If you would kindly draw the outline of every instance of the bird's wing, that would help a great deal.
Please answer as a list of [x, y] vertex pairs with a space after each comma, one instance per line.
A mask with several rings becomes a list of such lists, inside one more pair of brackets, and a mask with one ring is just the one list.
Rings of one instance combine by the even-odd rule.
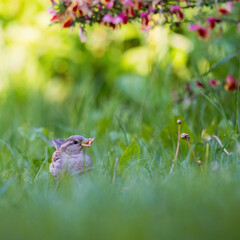
[[59, 150], [61, 146], [65, 140], [63, 139], [53, 139], [49, 141], [56, 149], [57, 150]]

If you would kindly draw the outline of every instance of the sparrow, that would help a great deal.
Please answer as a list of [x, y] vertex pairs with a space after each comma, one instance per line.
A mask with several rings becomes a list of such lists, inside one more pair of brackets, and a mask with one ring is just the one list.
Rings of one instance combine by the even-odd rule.
[[86, 147], [90, 147], [95, 138], [85, 138], [79, 135], [74, 135], [65, 140], [63, 139], [54, 139], [49, 141], [56, 149], [52, 156], [52, 161], [49, 167], [51, 173], [57, 180], [65, 171], [69, 175], [77, 174], [81, 175], [85, 170], [90, 170], [93, 166], [91, 157], [83, 150]]

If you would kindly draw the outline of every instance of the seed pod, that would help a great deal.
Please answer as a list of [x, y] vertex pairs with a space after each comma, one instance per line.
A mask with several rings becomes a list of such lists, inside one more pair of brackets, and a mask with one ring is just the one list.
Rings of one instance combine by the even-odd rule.
[[198, 165], [202, 165], [202, 161], [198, 160], [197, 163]]
[[182, 132], [181, 137], [183, 139], [185, 139], [189, 140], [190, 138], [189, 134], [183, 133]]

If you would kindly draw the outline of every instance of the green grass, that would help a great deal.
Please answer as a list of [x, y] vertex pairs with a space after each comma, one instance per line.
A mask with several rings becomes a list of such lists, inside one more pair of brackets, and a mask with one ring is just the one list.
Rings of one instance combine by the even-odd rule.
[[[0, 30], [5, 35], [0, 45], [4, 51], [1, 59], [0, 84], [0, 239], [212, 239], [239, 239], [240, 209], [240, 187], [239, 92], [226, 92], [223, 88], [225, 77], [231, 73], [236, 79], [240, 79], [239, 38], [236, 29], [230, 28], [224, 32], [223, 37], [206, 43], [183, 31], [186, 40], [177, 38], [180, 44], [193, 45], [185, 50], [170, 44], [170, 40], [180, 36], [175, 33], [160, 35], [169, 39], [158, 49], [151, 49], [144, 37], [134, 27], [124, 28], [122, 33], [104, 32], [102, 42], [94, 42], [95, 36], [103, 31], [96, 28], [89, 30], [89, 42], [85, 45], [81, 45], [77, 37], [65, 31], [46, 29], [37, 21], [46, 8], [41, 1], [37, 1], [39, 5], [31, 6], [25, 3], [17, 15], [13, 16], [10, 8], [4, 12], [4, 17], [0, 22], [3, 26]], [[54, 148], [49, 145], [49, 140], [55, 138], [66, 138], [76, 133], [88, 137], [97, 137], [92, 147], [88, 151], [93, 160], [94, 170], [80, 177], [65, 176], [57, 182], [49, 173], [49, 165]], [[7, 34], [15, 29], [14, 21], [22, 28], [29, 16], [29, 11], [33, 13], [31, 26], [42, 34], [38, 39], [21, 42]], [[198, 159], [204, 163], [201, 167], [197, 166], [185, 141], [181, 140], [179, 153], [172, 175], [170, 171], [177, 146], [177, 118], [182, 120], [181, 131], [190, 134], [191, 144]], [[216, 141], [211, 141], [208, 147], [201, 136], [203, 130], [220, 138], [224, 146], [233, 155], [227, 156]], [[1, 67], [17, 58], [18, 54], [9, 59], [9, 53], [18, 53], [18, 46], [26, 55], [23, 66], [20, 61], [13, 62], [14, 66]], [[180, 95], [185, 97], [182, 103], [173, 103], [172, 96], [172, 89], [177, 89]], [[131, 58], [149, 49], [148, 53], [157, 52], [144, 63], [143, 55], [131, 62]], [[207, 87], [208, 79], [215, 78], [222, 83], [215, 90]], [[194, 85], [197, 78], [206, 84], [206, 90], [200, 90]], [[185, 83], [191, 80], [192, 96], [187, 95]], [[115, 170], [116, 178], [113, 184], [114, 166], [117, 158], [119, 160]], [[181, 61], [177, 63], [175, 61], [179, 53]]]
[[[19, 101], [11, 88], [0, 107], [1, 117], [1, 125], [0, 198], [0, 214], [1, 239], [42, 239], [46, 238], [59, 239], [73, 238], [102, 239], [155, 239], [164, 238], [199, 239], [206, 238], [210, 239], [221, 238], [237, 239], [240, 233], [238, 228], [240, 220], [239, 208], [240, 194], [239, 142], [232, 122], [226, 123], [220, 111], [207, 99], [201, 95], [195, 98], [187, 109], [183, 108], [184, 104], [173, 104], [163, 93], [151, 98], [147, 93], [144, 102], [137, 103], [113, 87], [112, 94], [97, 104], [91, 91], [87, 92], [78, 107], [78, 93], [74, 93], [62, 104], [53, 104], [45, 101], [40, 93], [28, 93]], [[47, 141], [54, 137], [67, 137], [73, 134], [81, 134], [88, 137], [96, 136], [96, 140], [89, 152], [93, 159], [94, 165], [93, 171], [81, 177], [65, 177], [57, 182], [50, 174], [48, 168], [54, 150]], [[175, 152], [177, 140], [177, 121], [178, 117], [182, 119], [182, 131], [190, 134], [192, 138], [192, 145], [198, 158], [204, 162], [202, 168], [196, 165], [185, 142], [181, 141], [179, 155], [173, 173], [169, 173]], [[232, 154], [229, 158], [215, 141], [210, 143], [208, 160], [205, 159], [206, 146], [201, 139], [201, 131], [206, 127], [210, 133], [218, 135]], [[220, 104], [227, 118], [231, 119], [231, 112], [228, 108], [231, 104], [218, 103]], [[120, 158], [116, 170], [116, 181], [112, 183], [115, 159]], [[224, 92], [224, 96], [234, 100], [234, 94]], [[154, 88], [150, 92], [154, 94]]]

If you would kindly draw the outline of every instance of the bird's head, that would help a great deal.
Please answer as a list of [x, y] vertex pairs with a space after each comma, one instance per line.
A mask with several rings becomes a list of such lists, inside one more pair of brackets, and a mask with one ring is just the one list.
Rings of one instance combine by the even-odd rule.
[[50, 143], [58, 150], [63, 153], [70, 154], [68, 155], [76, 154], [80, 153], [84, 147], [90, 147], [92, 143], [95, 139], [95, 137], [91, 139], [92, 138], [86, 138], [82, 136], [78, 135], [74, 135], [65, 140], [63, 139], [56, 139], [50, 140]]

